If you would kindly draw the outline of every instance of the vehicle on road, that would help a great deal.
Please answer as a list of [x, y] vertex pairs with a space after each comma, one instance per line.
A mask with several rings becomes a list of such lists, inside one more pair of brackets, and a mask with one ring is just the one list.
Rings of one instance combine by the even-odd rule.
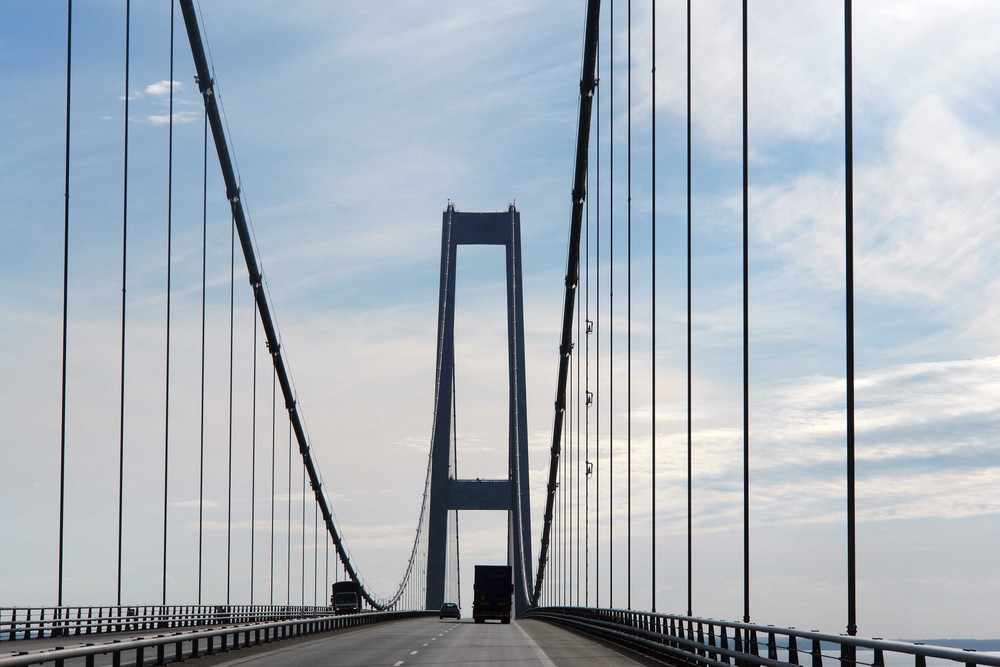
[[359, 583], [352, 581], [343, 581], [332, 584], [331, 605], [334, 609], [335, 615], [352, 614], [361, 612], [361, 589]]
[[511, 566], [501, 565], [475, 565], [473, 618], [476, 623], [483, 623], [489, 619], [499, 620], [503, 623], [510, 623], [511, 615], [513, 586]]
[[461, 619], [461, 614], [460, 608], [455, 602], [444, 602], [440, 609], [439, 619], [449, 618]]

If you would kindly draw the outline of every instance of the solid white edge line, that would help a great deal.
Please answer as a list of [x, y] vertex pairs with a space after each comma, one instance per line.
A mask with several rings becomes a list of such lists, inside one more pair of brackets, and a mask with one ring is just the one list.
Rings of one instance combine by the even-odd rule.
[[511, 624], [519, 631], [526, 641], [528, 645], [535, 654], [538, 660], [538, 664], [547, 667], [555, 667], [555, 663], [549, 659], [544, 652], [527, 632], [522, 629], [517, 622]]

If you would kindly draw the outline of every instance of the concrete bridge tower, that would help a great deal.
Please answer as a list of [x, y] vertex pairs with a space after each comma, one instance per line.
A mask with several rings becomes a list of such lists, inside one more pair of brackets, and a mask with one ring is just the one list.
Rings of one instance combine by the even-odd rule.
[[[450, 203], [443, 215], [437, 361], [430, 494], [426, 604], [428, 609], [438, 609], [444, 600], [449, 510], [497, 510], [508, 512], [508, 561], [513, 570], [515, 614], [527, 610], [531, 580], [531, 543], [525, 384], [525, 365], [519, 215], [512, 204], [505, 212], [491, 213], [458, 212]], [[461, 245], [501, 245], [505, 247], [509, 388], [508, 477], [500, 480], [465, 480], [455, 478], [450, 468], [453, 419], [455, 292], [457, 247]]]

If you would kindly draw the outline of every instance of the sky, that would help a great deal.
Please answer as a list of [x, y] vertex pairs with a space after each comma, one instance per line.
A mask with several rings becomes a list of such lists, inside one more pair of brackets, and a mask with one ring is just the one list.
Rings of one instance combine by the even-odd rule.
[[[310, 440], [347, 547], [372, 591], [388, 597], [405, 569], [419, 513], [432, 427], [441, 213], [451, 201], [459, 211], [521, 211], [534, 552], [537, 556], [551, 437], [585, 12], [583, 1], [296, 2], [211, 0], [199, 8], [267, 287]], [[858, 620], [862, 636], [994, 638], [1000, 539], [1000, 311], [1000, 207], [992, 196], [1000, 186], [999, 5], [988, 0], [873, 0], [854, 7], [855, 234], [858, 566]], [[751, 616], [757, 622], [843, 633], [846, 624], [843, 6], [836, 2], [758, 0], [749, 7], [749, 165]], [[664, 0], [656, 5], [656, 96], [653, 105], [651, 5], [633, 1], [630, 58], [626, 1], [604, 6], [581, 308], [596, 330], [577, 347], [583, 382], [596, 396], [590, 411], [579, 409], [581, 459], [596, 463], [580, 518], [591, 539], [568, 588], [573, 603], [651, 607], [651, 527], [656, 525], [656, 609], [686, 612], [686, 144], [685, 3]], [[201, 106], [180, 13], [176, 14], [174, 73], [169, 73], [170, 4], [132, 3], [129, 112], [123, 600], [138, 603], [160, 601], [165, 432], [169, 441], [168, 602], [197, 602], [203, 144]], [[0, 1], [0, 340], [1, 502], [9, 510], [0, 533], [0, 606], [54, 604], [58, 530], [66, 44], [65, 3]], [[114, 603], [116, 582], [125, 82], [124, 2], [78, 0], [73, 6], [65, 590], [68, 604]], [[742, 616], [742, 222], [740, 5], [732, 0], [692, 2], [692, 383], [693, 613], [734, 620]], [[223, 186], [211, 151], [207, 170], [204, 545], [203, 597], [206, 602], [313, 602], [338, 575], [313, 543], [312, 507], [303, 516], [301, 466], [288, 464], [287, 422], [272, 416], [271, 374], [259, 331], [255, 351], [253, 299], [238, 256], [234, 280], [232, 572], [226, 573], [229, 421], [230, 226]], [[502, 477], [506, 470], [506, 365], [502, 249], [462, 247], [458, 259], [456, 346], [458, 468], [462, 477]], [[505, 517], [494, 513], [461, 512], [462, 606], [471, 610], [471, 565], [505, 559]], [[174, 82], [169, 423], [165, 395], [169, 91]], [[656, 118], [655, 251], [652, 247], [652, 122]], [[249, 571], [249, 551], [275, 554], [273, 577], [266, 558]], [[631, 309], [628, 294], [628, 218], [632, 218]], [[655, 521], [652, 515], [652, 440], [656, 441]], [[631, 493], [625, 485], [631, 431]]]

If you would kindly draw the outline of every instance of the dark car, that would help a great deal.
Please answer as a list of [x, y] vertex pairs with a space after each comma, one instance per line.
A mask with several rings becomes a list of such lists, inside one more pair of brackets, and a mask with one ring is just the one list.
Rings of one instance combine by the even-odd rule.
[[452, 617], [459, 620], [461, 617], [460, 609], [456, 603], [450, 602], [445, 602], [440, 609], [439, 616], [439, 620], [448, 617]]

